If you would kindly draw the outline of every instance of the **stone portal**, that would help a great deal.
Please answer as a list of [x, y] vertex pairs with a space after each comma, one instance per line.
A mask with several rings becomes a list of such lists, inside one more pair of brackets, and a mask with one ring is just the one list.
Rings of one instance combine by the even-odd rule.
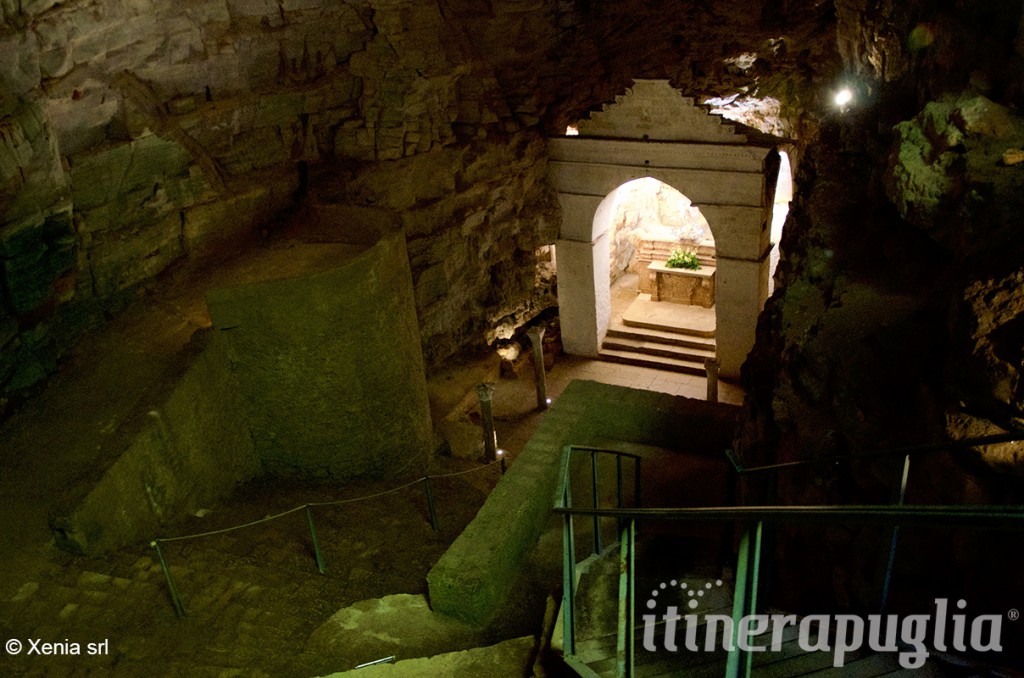
[[610, 321], [609, 263], [610, 239], [603, 213], [610, 208], [605, 196], [626, 182], [650, 176], [684, 193], [706, 218], [715, 240], [714, 301], [718, 339], [717, 350], [723, 376], [738, 378], [740, 366], [754, 343], [756, 319], [768, 295], [769, 254], [772, 246], [769, 231], [780, 159], [774, 144], [756, 145], [673, 89], [666, 80], [637, 80], [626, 94], [579, 124], [579, 135], [549, 139], [549, 178], [558, 194], [563, 219], [557, 246], [562, 341], [567, 353], [596, 357]]

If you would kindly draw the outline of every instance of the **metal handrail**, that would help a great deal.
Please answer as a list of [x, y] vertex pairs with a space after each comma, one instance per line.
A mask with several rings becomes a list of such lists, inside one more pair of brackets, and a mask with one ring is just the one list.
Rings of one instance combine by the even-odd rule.
[[[947, 505], [914, 505], [899, 507], [888, 505], [827, 505], [823, 506], [753, 506], [674, 508], [596, 509], [555, 507], [554, 512], [569, 515], [611, 517], [626, 519], [671, 519], [696, 521], [743, 522], [790, 522], [833, 523], [840, 522], [871, 525], [959, 525], [997, 529], [1024, 529], [1024, 505], [981, 505], [969, 506]], [[994, 525], [988, 523], [998, 520], [1006, 523]]]
[[[616, 518], [620, 527], [620, 596], [616, 670], [621, 678], [633, 676], [633, 618], [635, 535], [636, 520], [653, 518], [692, 521], [742, 522], [748, 525], [741, 539], [737, 562], [733, 615], [735, 622], [756, 610], [764, 522], [780, 522], [882, 525], [894, 528], [889, 560], [883, 587], [883, 607], [887, 596], [899, 526], [911, 525], [963, 526], [976, 529], [1024, 530], [1024, 505], [903, 505], [910, 454], [978, 445], [1024, 440], [1024, 433], [1008, 433], [876, 452], [854, 456], [833, 457], [744, 469], [731, 452], [726, 451], [738, 473], [752, 473], [836, 461], [854, 461], [899, 455], [904, 457], [898, 505], [768, 506], [727, 506], [684, 508], [622, 508], [621, 503], [621, 457], [632, 457], [636, 465], [637, 499], [639, 495], [639, 455], [599, 448], [568, 446], [564, 449], [558, 499], [553, 511], [564, 516], [564, 647], [567, 660], [575, 654], [573, 609], [575, 598], [575, 540], [572, 521], [574, 516], [591, 516], [594, 522], [595, 542], [599, 544], [600, 518]], [[571, 454], [576, 450], [592, 452], [594, 508], [577, 508], [572, 506], [569, 478]], [[618, 455], [619, 505], [615, 508], [602, 508], [597, 505], [596, 457], [598, 453]], [[750, 676], [752, 654], [742, 651], [734, 642], [727, 658], [726, 677]]]
[[[825, 457], [751, 467], [745, 467], [732, 449], [726, 449], [725, 453], [737, 474], [743, 476], [762, 472], [786, 470], [807, 466], [861, 461], [902, 456], [903, 462], [896, 489], [894, 492], [896, 505], [904, 506], [910, 470], [911, 455], [922, 453], [952, 450], [984, 445], [1024, 441], [1024, 432], [1008, 432], [1004, 433], [896, 448], [892, 448], [852, 455], [832, 455]], [[900, 529], [900, 525], [892, 525], [887, 561], [882, 580], [879, 611], [883, 611], [887, 605], [894, 568]]]
[[[575, 533], [572, 518], [572, 497], [569, 469], [574, 452], [590, 452], [593, 510], [599, 510], [599, 493], [597, 467], [597, 455], [613, 455], [616, 460], [616, 506], [621, 509], [623, 502], [623, 478], [622, 459], [631, 459], [634, 464], [634, 503], [639, 507], [641, 494], [640, 455], [600, 447], [568, 445], [563, 449], [562, 470], [557, 493], [556, 511], [566, 511], [563, 527], [563, 651], [566, 662], [582, 671], [584, 666], [575, 662], [575, 614], [576, 574]], [[618, 616], [616, 662], [618, 676], [633, 676], [633, 639], [635, 522], [619, 520], [620, 552], [619, 612]], [[603, 550], [599, 515], [593, 515], [594, 550], [597, 555]]]
[[768, 471], [783, 470], [805, 466], [830, 463], [851, 462], [888, 457], [903, 456], [925, 452], [930, 452], [992, 444], [1024, 441], [1024, 432], [1013, 432], [998, 434], [897, 448], [884, 449], [860, 454], [838, 455], [753, 467], [745, 467], [732, 449], [726, 449], [725, 453], [737, 473], [742, 474], [749, 474]]

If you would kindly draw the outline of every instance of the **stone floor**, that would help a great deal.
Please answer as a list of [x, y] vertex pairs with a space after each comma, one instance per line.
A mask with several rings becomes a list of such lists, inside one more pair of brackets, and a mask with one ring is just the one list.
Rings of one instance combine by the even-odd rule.
[[[359, 601], [394, 594], [424, 594], [426, 572], [474, 515], [499, 477], [496, 466], [483, 467], [477, 459], [481, 438], [475, 385], [482, 382], [495, 383], [493, 407], [498, 441], [512, 463], [545, 414], [537, 409], [533, 373], [527, 361], [517, 378], [500, 378], [497, 355], [479, 357], [438, 371], [429, 381], [432, 412], [438, 430], [449, 432], [453, 455], [433, 458], [429, 474], [462, 473], [435, 483], [441, 530], [431, 530], [423, 489], [417, 485], [367, 501], [317, 511], [316, 522], [327, 565], [325, 575], [317, 575], [304, 516], [299, 513], [259, 526], [189, 542], [168, 543], [164, 549], [189, 616], [177, 620], [156, 554], [146, 543], [96, 559], [74, 556], [55, 549], [46, 523], [57, 490], [86, 474], [92, 457], [116, 427], [118, 413], [146, 394], [127, 389], [122, 378], [127, 361], [158, 376], [162, 353], [179, 350], [182, 332], [203, 324], [190, 303], [156, 298], [150, 315], [131, 310], [81, 347], [44, 392], [0, 428], [4, 473], [0, 486], [0, 641], [0, 676], [310, 676], [351, 668], [362, 660], [341, 649], [306, 648], [310, 638], [336, 611]], [[198, 516], [188, 516], [168, 526], [164, 537], [235, 525], [310, 502], [360, 497], [393, 489], [383, 485], [331, 488], [255, 482]], [[707, 387], [703, 378], [560, 355], [547, 375], [547, 394], [555, 400], [571, 380], [584, 379], [703, 399]], [[542, 620], [527, 619], [502, 631], [494, 641], [536, 633]], [[738, 387], [720, 382], [719, 399], [738, 404], [744, 396]], [[32, 641], [47, 643], [46, 654], [33, 653]]]

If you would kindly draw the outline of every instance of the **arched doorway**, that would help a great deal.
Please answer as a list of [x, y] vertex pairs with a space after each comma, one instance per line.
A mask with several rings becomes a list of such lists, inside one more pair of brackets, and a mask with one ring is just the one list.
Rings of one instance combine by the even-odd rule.
[[698, 207], [714, 232], [716, 353], [722, 376], [736, 378], [754, 340], [757, 317], [768, 295], [770, 232], [780, 157], [775, 144], [754, 143], [711, 116], [664, 81], [636, 81], [627, 93], [579, 124], [579, 136], [549, 137], [549, 179], [558, 196], [561, 214], [557, 248], [559, 308], [563, 346], [571, 354], [598, 357], [601, 344], [608, 332], [611, 310], [609, 286], [613, 235], [595, 217], [610, 193], [631, 180], [652, 177], [680, 190]]
[[[622, 316], [654, 324], [652, 309], [658, 308], [658, 315], [682, 328], [692, 320], [701, 335], [710, 336], [714, 329], [714, 274], [716, 263], [714, 235], [706, 218], [690, 199], [669, 185], [651, 176], [623, 183], [602, 201], [595, 214], [594, 232], [609, 233], [609, 261], [613, 325], [621, 321]], [[666, 271], [666, 264], [674, 258], [681, 260], [689, 258], [687, 267]]]

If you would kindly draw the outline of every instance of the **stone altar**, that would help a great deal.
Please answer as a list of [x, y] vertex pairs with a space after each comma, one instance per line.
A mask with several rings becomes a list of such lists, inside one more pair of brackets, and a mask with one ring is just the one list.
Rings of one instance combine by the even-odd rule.
[[665, 262], [652, 262], [648, 267], [651, 279], [651, 301], [666, 301], [710, 308], [715, 305], [715, 267], [704, 266], [696, 270], [668, 267]]

